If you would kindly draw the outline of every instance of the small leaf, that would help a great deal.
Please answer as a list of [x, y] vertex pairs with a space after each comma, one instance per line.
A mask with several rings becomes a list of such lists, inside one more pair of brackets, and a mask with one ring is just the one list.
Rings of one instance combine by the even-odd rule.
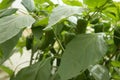
[[1, 22], [0, 27], [0, 34], [1, 32], [0, 37], [0, 43], [2, 43], [10, 39], [19, 33], [23, 28], [31, 26], [35, 20], [30, 16], [28, 15], [13, 15], [5, 17], [4, 17], [0, 19], [0, 24]]
[[87, 5], [88, 7], [92, 8], [99, 7], [105, 4], [108, 0], [96, 0], [98, 1], [94, 0], [83, 0], [83, 3]]
[[0, 4], [0, 9], [4, 9], [10, 7], [15, 0], [2, 0], [2, 2]]
[[34, 64], [28, 67], [24, 68], [18, 72], [18, 73], [14, 79], [11, 80], [49, 80], [51, 72], [51, 63], [50, 65], [51, 58], [47, 58], [49, 59], [46, 59], [40, 62]]
[[22, 0], [22, 3], [25, 8], [30, 12], [36, 11], [35, 10], [34, 0]]
[[53, 5], [53, 2], [50, 0], [34, 0], [35, 3], [39, 5], [39, 4], [50, 3], [48, 4]]
[[80, 74], [89, 67], [89, 66], [94, 64], [100, 60], [106, 52], [107, 50], [107, 46], [106, 48], [105, 42], [103, 38], [103, 35], [101, 34], [82, 34], [78, 35], [69, 43], [68, 44], [66, 47], [66, 48], [61, 60], [61, 64], [59, 68], [57, 73], [60, 75], [61, 79], [62, 80], [64, 80], [71, 79], [71, 78], [76, 76]]
[[118, 61], [113, 61], [111, 62], [112, 66], [117, 67], [119, 67], [120, 69], [120, 62]]
[[119, 15], [117, 11], [117, 7], [114, 5], [109, 7], [107, 7], [104, 11], [103, 9], [103, 13], [107, 16], [105, 17], [109, 17], [106, 19], [111, 18], [113, 18], [111, 19], [117, 21], [119, 19]]
[[46, 26], [48, 23], [48, 18], [46, 17], [47, 18], [43, 18], [39, 20], [38, 20], [34, 23], [34, 27], [41, 26]]
[[60, 35], [64, 26], [64, 23], [58, 23], [54, 26], [53, 27], [54, 31], [56, 35]]
[[78, 0], [62, 0], [65, 4], [73, 6], [82, 6], [82, 3]]
[[115, 80], [120, 80], [120, 75], [115, 74], [111, 77]]
[[50, 15], [48, 25], [45, 29], [46, 30], [47, 30], [51, 29], [53, 25], [54, 25], [63, 19], [73, 15], [75, 14], [79, 14], [83, 12], [83, 8], [74, 6], [59, 6], [54, 9], [53, 10], [52, 14]]
[[3, 10], [4, 11], [0, 13], [0, 18], [6, 16], [8, 16], [15, 13], [18, 9], [14, 8], [9, 9]]
[[89, 69], [95, 79], [96, 80], [110, 80], [109, 72], [105, 66], [100, 65], [96, 65], [92, 67], [90, 68], [92, 69]]

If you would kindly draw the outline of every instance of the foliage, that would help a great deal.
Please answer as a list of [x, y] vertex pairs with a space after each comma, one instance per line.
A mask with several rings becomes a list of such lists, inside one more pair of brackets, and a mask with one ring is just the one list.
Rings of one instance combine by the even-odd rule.
[[[14, 0], [3, 0], [0, 4], [0, 61], [0, 68], [10, 75], [10, 80], [120, 80], [120, 2], [115, 2], [111, 0], [83, 0], [83, 4], [78, 0], [63, 0], [63, 5], [56, 4], [49, 0], [22, 0], [21, 4], [26, 8], [27, 12], [23, 12], [19, 9], [13, 8], [11, 6]], [[3, 66], [3, 63], [7, 60], [13, 55], [15, 50], [18, 50], [21, 54], [23, 47], [26, 47], [26, 50], [31, 50], [31, 54], [30, 65], [20, 70], [17, 74], [6, 66]], [[23, 31], [29, 29], [29, 33], [26, 37], [22, 35]]]

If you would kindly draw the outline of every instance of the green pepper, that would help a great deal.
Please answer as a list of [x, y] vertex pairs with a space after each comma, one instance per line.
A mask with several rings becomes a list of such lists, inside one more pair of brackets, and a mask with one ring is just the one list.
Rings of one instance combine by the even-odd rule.
[[95, 24], [99, 22], [99, 18], [93, 18], [90, 20], [90, 24]]
[[64, 32], [63, 36], [63, 40], [65, 45], [71, 41], [75, 36], [75, 33], [65, 32]]
[[26, 37], [26, 46], [27, 50], [28, 50], [32, 49], [33, 45], [33, 39], [34, 39], [32, 34]]
[[77, 34], [81, 34], [86, 32], [86, 28], [88, 23], [88, 21], [84, 19], [78, 19], [76, 29]]
[[54, 32], [51, 30], [47, 31], [46, 31], [44, 35], [43, 35], [39, 45], [39, 49], [42, 50], [46, 49], [49, 45], [50, 44], [54, 42]]
[[117, 26], [114, 30], [114, 44], [118, 47], [116, 48], [120, 48], [120, 26]]
[[101, 32], [105, 32], [109, 31], [110, 25], [110, 23], [108, 22], [100, 22], [102, 23], [95, 24], [93, 28], [94, 28], [95, 32], [96, 33]]

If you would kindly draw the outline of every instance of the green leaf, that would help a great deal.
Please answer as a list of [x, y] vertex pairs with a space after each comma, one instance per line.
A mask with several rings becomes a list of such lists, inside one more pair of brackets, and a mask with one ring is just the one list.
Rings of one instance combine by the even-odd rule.
[[58, 70], [58, 74], [60, 75], [61, 79], [62, 80], [66, 80], [76, 76], [80, 74], [89, 67], [89, 66], [94, 64], [100, 60], [106, 52], [107, 50], [107, 46], [106, 48], [105, 42], [103, 38], [103, 34], [81, 34], [79, 35], [78, 35], [69, 43], [68, 44], [66, 47], [66, 48], [61, 60], [61, 64]]
[[48, 18], [46, 17], [44, 18], [43, 18], [39, 20], [36, 21], [33, 26], [35, 27], [40, 26], [46, 26], [48, 23]]
[[17, 35], [12, 38], [8, 40], [3, 43], [0, 44], [0, 53], [1, 55], [0, 60], [0, 64], [1, 64], [10, 57], [13, 53], [13, 51], [12, 51], [15, 46], [16, 45], [18, 41], [20, 36], [21, 36], [22, 32], [21, 30]]
[[93, 8], [97, 7], [97, 8], [105, 4], [108, 0], [83, 0], [83, 3], [87, 5], [88, 7]]
[[120, 75], [115, 74], [111, 77], [115, 80], [120, 80]]
[[118, 61], [113, 61], [111, 62], [112, 66], [117, 67], [119, 67], [120, 69], [120, 62]]
[[35, 11], [35, 7], [34, 2], [33, 0], [22, 0], [22, 2], [21, 2], [26, 9], [30, 12], [31, 12]]
[[110, 80], [110, 77], [109, 72], [105, 66], [100, 65], [96, 65], [94, 66], [90, 68], [92, 69], [89, 69], [91, 73], [95, 79], [96, 80]]
[[78, 0], [62, 0], [65, 4], [73, 6], [82, 6], [82, 3]]
[[103, 9], [103, 13], [107, 16], [105, 17], [109, 17], [106, 19], [111, 18], [113, 18], [111, 19], [117, 21], [119, 18], [119, 16], [117, 12], [117, 7], [116, 6], [112, 6], [110, 7], [109, 7], [104, 10]]
[[3, 65], [0, 65], [0, 69], [4, 71], [10, 75], [8, 76], [12, 76], [14, 72], [12, 72], [14, 71], [10, 69], [10, 68]]
[[48, 0], [34, 0], [34, 2], [41, 4], [47, 1]]
[[9, 9], [3, 10], [4, 11], [0, 13], [0, 18], [6, 16], [8, 16], [15, 13], [18, 9], [14, 8]]
[[33, 1], [37, 4], [49, 3], [50, 5], [54, 5], [53, 4], [51, 0], [35, 0]]
[[11, 80], [50, 80], [49, 77], [50, 79], [51, 71], [51, 63], [50, 65], [51, 58], [47, 58], [49, 59], [46, 59], [40, 62], [34, 64], [28, 67], [24, 68], [18, 72], [18, 73], [14, 79]]
[[50, 16], [49, 19], [48, 26], [44, 29], [47, 30], [51, 29], [53, 25], [54, 25], [63, 19], [73, 15], [75, 14], [79, 14], [83, 12], [83, 8], [74, 6], [59, 6], [54, 9], [53, 10], [53, 11]]
[[2, 0], [2, 2], [0, 4], [0, 9], [4, 9], [10, 7], [15, 0]]
[[59, 36], [61, 33], [64, 26], [64, 23], [58, 23], [54, 26], [53, 27], [55, 34]]
[[4, 17], [0, 19], [0, 24], [1, 22], [0, 27], [0, 34], [1, 32], [0, 37], [0, 43], [2, 43], [10, 39], [16, 35], [24, 28], [33, 25], [31, 24], [35, 21], [31, 16], [27, 15], [12, 15], [10, 16]]

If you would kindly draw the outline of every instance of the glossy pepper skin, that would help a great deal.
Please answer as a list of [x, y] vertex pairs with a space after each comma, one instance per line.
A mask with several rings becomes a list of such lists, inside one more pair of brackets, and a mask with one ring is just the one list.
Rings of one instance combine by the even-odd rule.
[[117, 26], [114, 30], [114, 44], [116, 45], [119, 50], [120, 48], [120, 26]]
[[34, 40], [33, 35], [30, 35], [26, 37], [26, 46], [27, 50], [28, 50], [32, 49], [33, 45], [33, 38]]
[[95, 18], [90, 20], [90, 24], [97, 24], [99, 22], [99, 18]]
[[39, 49], [41, 50], [45, 50], [49, 45], [50, 43], [51, 45], [54, 41], [54, 34], [52, 30], [48, 30], [50, 31], [46, 31], [45, 34], [46, 35], [43, 35], [39, 45]]
[[111, 27], [110, 23], [108, 22], [109, 23], [103, 22], [95, 24], [93, 28], [94, 28], [95, 32], [95, 33], [104, 32], [108, 32], [110, 27]]
[[81, 34], [86, 32], [86, 28], [88, 23], [88, 21], [84, 19], [78, 19], [76, 29], [77, 34]]

